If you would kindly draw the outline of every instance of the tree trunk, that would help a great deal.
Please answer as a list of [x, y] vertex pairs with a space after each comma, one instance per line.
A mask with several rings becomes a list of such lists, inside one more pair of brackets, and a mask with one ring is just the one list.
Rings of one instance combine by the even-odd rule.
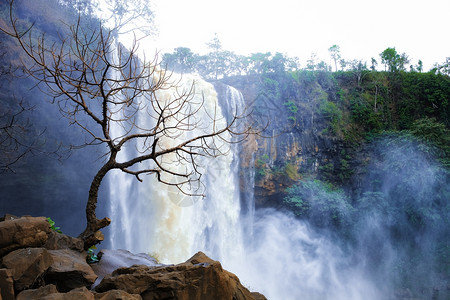
[[111, 161], [109, 161], [98, 171], [93, 180], [90, 187], [88, 201], [86, 207], [86, 214], [87, 224], [86, 228], [78, 237], [84, 241], [84, 246], [85, 250], [89, 249], [90, 247], [99, 243], [104, 240], [104, 236], [99, 230], [109, 225], [111, 221], [110, 219], [106, 217], [100, 220], [96, 216], [96, 210], [98, 198], [98, 193], [101, 183], [108, 171], [113, 169]]

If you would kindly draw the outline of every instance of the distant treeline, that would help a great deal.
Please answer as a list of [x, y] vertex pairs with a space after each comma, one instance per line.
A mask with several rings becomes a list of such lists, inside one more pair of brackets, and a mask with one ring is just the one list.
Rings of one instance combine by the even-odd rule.
[[[162, 59], [162, 64], [171, 70], [182, 73], [199, 73], [203, 78], [212, 80], [239, 75], [247, 75], [300, 70], [332, 72], [345, 71], [367, 71], [369, 70], [376, 71], [379, 64], [384, 66], [384, 71], [395, 72], [416, 72], [420, 73], [424, 72], [422, 60], [418, 60], [416, 64], [411, 63], [408, 57], [405, 53], [400, 53], [394, 48], [388, 48], [379, 54], [379, 62], [376, 58], [372, 58], [369, 64], [365, 61], [356, 59], [348, 60], [342, 58], [340, 52], [339, 46], [333, 45], [328, 49], [333, 65], [328, 64], [322, 60], [318, 60], [317, 56], [313, 53], [307, 61], [306, 66], [302, 67], [299, 62], [298, 58], [292, 58], [278, 52], [274, 54], [270, 52], [262, 53], [254, 53], [247, 56], [243, 55], [239, 55], [231, 51], [223, 50], [219, 39], [216, 35], [215, 38], [207, 44], [210, 51], [205, 55], [200, 55], [193, 52], [189, 48], [183, 47], [176, 47], [172, 53], [164, 53]], [[441, 74], [450, 75], [450, 57], [448, 57], [444, 63], [435, 63], [433, 68], [427, 72], [437, 74]]]

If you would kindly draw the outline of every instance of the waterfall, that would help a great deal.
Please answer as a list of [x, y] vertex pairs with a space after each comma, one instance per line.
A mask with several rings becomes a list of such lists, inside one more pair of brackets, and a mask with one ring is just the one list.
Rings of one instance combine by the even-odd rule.
[[[203, 169], [202, 181], [206, 184], [206, 198], [192, 200], [171, 187], [157, 182], [156, 178], [149, 176], [145, 178], [143, 183], [136, 182], [133, 177], [118, 171], [109, 176], [110, 194], [110, 214], [112, 218], [110, 244], [113, 249], [122, 248], [135, 252], [145, 252], [154, 255], [161, 261], [167, 263], [176, 263], [186, 260], [195, 252], [200, 250], [217, 259], [225, 257], [228, 252], [241, 255], [243, 251], [243, 237], [240, 219], [240, 201], [237, 176], [239, 164], [239, 158], [236, 150], [237, 144], [231, 144], [231, 150], [228, 155], [220, 157], [216, 159], [199, 157], [199, 162]], [[221, 120], [225, 122], [217, 97], [217, 93], [212, 85], [192, 75], [185, 75], [181, 78], [182, 85], [189, 86], [195, 80], [195, 89], [194, 102], [204, 102], [205, 111], [200, 110], [197, 118], [206, 119], [215, 112]], [[159, 90], [157, 96], [161, 99], [172, 97], [174, 90]], [[141, 127], [151, 127], [153, 120], [144, 116], [138, 120]], [[235, 96], [231, 96], [230, 109], [240, 109], [241, 104]], [[122, 158], [129, 158], [130, 152], [124, 152]], [[198, 129], [189, 134], [194, 135], [202, 133]], [[120, 126], [114, 134], [120, 136]]]
[[[226, 269], [236, 274], [245, 286], [265, 294], [268, 299], [382, 299], [384, 295], [368, 278], [358, 262], [354, 262], [327, 238], [316, 234], [304, 223], [290, 215], [269, 209], [254, 210], [254, 156], [243, 157], [242, 144], [231, 144], [229, 154], [215, 159], [202, 158], [203, 175], [202, 179], [206, 186], [206, 198], [193, 201], [150, 176], [140, 183], [127, 174], [117, 172], [109, 175], [111, 209], [110, 214], [112, 218], [110, 244], [112, 248], [122, 248], [136, 253], [140, 252], [149, 253], [164, 263], [178, 263], [186, 260], [197, 251], [202, 251], [212, 258], [220, 261]], [[207, 112], [217, 108], [218, 115], [228, 118], [243, 111], [243, 99], [241, 93], [231, 87], [226, 87], [225, 96], [219, 105], [216, 91], [213, 85], [190, 74], [182, 77], [182, 83], [188, 85], [196, 81], [196, 98], [203, 99]], [[157, 97], [171, 97], [171, 90], [161, 90]], [[143, 118], [139, 120], [142, 127], [153, 120]], [[130, 151], [122, 153], [124, 157], [134, 154]], [[120, 127], [115, 134], [120, 135]]]

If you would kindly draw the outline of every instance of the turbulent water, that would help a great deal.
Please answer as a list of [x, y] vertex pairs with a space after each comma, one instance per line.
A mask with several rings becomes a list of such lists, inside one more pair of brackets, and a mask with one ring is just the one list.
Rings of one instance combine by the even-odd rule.
[[[151, 253], [164, 263], [178, 263], [184, 261], [198, 251], [203, 251], [211, 257], [222, 262], [225, 268], [237, 274], [243, 283], [251, 290], [262, 292], [270, 299], [381, 299], [380, 292], [367, 280], [357, 264], [345, 258], [345, 255], [326, 238], [316, 235], [304, 224], [292, 217], [272, 210], [260, 210], [255, 212], [253, 198], [253, 174], [242, 174], [246, 187], [244, 192], [239, 191], [239, 145], [232, 145], [229, 155], [214, 159], [204, 159], [201, 163], [205, 169], [203, 179], [206, 185], [206, 198], [192, 202], [184, 196], [159, 183], [152, 177], [145, 178], [144, 183], [138, 183], [131, 176], [118, 172], [109, 177], [111, 205], [110, 214], [113, 220], [110, 237], [111, 248], [122, 248], [135, 252]], [[212, 85], [196, 78], [196, 97], [204, 97], [206, 107], [210, 110], [218, 106], [217, 93]], [[233, 112], [242, 108], [242, 95], [235, 89], [227, 87], [226, 98], [219, 113]], [[184, 84], [190, 84], [194, 78], [189, 76], [183, 76]], [[163, 91], [160, 97], [170, 97], [172, 91]], [[123, 158], [133, 154], [125, 152]], [[152, 122], [144, 119], [139, 122]]]

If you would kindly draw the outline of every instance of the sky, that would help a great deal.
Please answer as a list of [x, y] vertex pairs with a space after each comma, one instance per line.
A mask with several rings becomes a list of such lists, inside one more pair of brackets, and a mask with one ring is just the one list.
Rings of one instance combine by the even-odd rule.
[[339, 46], [342, 57], [346, 59], [361, 59], [369, 63], [373, 56], [380, 63], [379, 54], [388, 47], [395, 47], [398, 52], [407, 54], [414, 65], [419, 59], [423, 61], [425, 69], [431, 68], [434, 63], [442, 63], [450, 54], [449, 22], [450, 0], [318, 0], [279, 0], [275, 1], [257, 0], [229, 0], [225, 1], [205, 0], [149, 0], [155, 15], [155, 24], [159, 33], [151, 42], [163, 53], [172, 52], [175, 47], [187, 47], [196, 53], [205, 54], [208, 50], [206, 44], [217, 34], [223, 49], [245, 55], [258, 52], [280, 52], [291, 57], [298, 57], [302, 67], [306, 66], [306, 60], [315, 52], [320, 59], [331, 64], [328, 48], [335, 44]]

